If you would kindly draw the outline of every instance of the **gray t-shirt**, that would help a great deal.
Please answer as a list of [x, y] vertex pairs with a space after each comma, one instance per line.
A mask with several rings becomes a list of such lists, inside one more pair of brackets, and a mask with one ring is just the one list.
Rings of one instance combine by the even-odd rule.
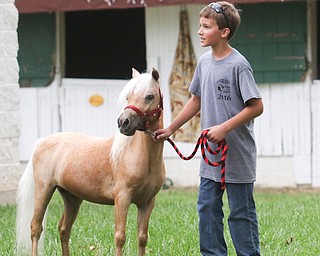
[[[189, 90], [192, 94], [201, 97], [201, 128], [205, 129], [215, 125], [219, 125], [237, 114], [245, 108], [245, 104], [249, 99], [256, 98], [261, 98], [260, 92], [254, 79], [252, 69], [248, 61], [235, 48], [225, 59], [217, 61], [212, 57], [212, 51], [208, 51], [201, 56], [198, 62], [193, 79], [190, 85]], [[252, 120], [232, 131], [226, 136], [226, 140], [229, 147], [226, 163], [226, 183], [250, 183], [256, 181], [256, 148], [254, 134], [254, 120]], [[220, 173], [221, 167], [213, 167], [206, 164], [202, 158], [200, 169], [200, 176], [219, 182], [221, 181]], [[220, 153], [217, 156], [211, 155], [207, 152], [210, 161], [218, 161], [221, 157]], [[211, 143], [212, 150], [217, 147]]]

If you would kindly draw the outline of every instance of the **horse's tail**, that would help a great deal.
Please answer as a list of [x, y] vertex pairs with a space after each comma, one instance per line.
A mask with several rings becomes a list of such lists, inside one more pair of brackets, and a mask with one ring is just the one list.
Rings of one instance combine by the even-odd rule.
[[20, 181], [18, 186], [16, 202], [17, 204], [16, 229], [16, 242], [18, 255], [22, 253], [31, 253], [31, 237], [30, 226], [33, 215], [34, 205], [34, 183], [33, 168], [32, 157], [30, 161], [29, 161]]
[[31, 227], [30, 227], [33, 216], [34, 208], [35, 197], [34, 186], [34, 181], [33, 160], [34, 150], [32, 155], [22, 176], [19, 183], [17, 191], [16, 201], [17, 205], [16, 226], [16, 243], [17, 255], [26, 254], [30, 255], [32, 246], [31, 241]]

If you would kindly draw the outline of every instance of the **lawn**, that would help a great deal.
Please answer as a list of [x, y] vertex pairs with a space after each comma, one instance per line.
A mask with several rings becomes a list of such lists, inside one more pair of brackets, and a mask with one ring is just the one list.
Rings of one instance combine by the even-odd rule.
[[[255, 194], [259, 220], [261, 247], [262, 255], [275, 256], [291, 256], [295, 255], [302, 256], [320, 256], [320, 191], [269, 191], [257, 190]], [[196, 209], [197, 189], [170, 189], [161, 191], [158, 196], [156, 205], [151, 217], [149, 232], [150, 237], [147, 248], [147, 255], [164, 256], [187, 256], [200, 255], [198, 251], [197, 214]], [[70, 243], [71, 255], [114, 255], [113, 230], [113, 207], [97, 205], [83, 202], [79, 216], [74, 226]], [[50, 204], [49, 209], [44, 255], [61, 255], [59, 236], [57, 229], [57, 225], [62, 209], [62, 201], [57, 193]], [[11, 206], [0, 207], [0, 255], [14, 255], [15, 225], [15, 207]], [[137, 248], [136, 235], [136, 208], [132, 205], [129, 212], [127, 232], [127, 240], [125, 248], [125, 255], [129, 256], [136, 255]], [[225, 234], [230, 254], [236, 256], [227, 227]], [[228, 213], [227, 202], [225, 197], [225, 205], [226, 217]]]

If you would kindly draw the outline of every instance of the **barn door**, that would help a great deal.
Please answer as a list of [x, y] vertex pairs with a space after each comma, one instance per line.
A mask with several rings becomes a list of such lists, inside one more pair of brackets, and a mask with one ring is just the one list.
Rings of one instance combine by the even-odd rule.
[[120, 92], [126, 83], [126, 80], [75, 79], [63, 79], [60, 94], [61, 132], [72, 131], [81, 132], [96, 136], [109, 136], [115, 133], [117, 129], [117, 119], [122, 106], [118, 106], [117, 101]]

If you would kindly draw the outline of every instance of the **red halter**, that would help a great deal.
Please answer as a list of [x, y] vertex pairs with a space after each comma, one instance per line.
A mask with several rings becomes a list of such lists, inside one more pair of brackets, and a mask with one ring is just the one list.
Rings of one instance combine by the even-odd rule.
[[142, 112], [140, 109], [133, 105], [128, 105], [123, 109], [131, 109], [137, 113], [140, 117], [142, 120], [144, 124], [144, 131], [146, 131], [147, 130], [149, 126], [149, 122], [148, 118], [151, 117], [156, 117], [156, 121], [157, 120], [160, 118], [162, 110], [163, 110], [163, 98], [160, 88], [159, 90], [160, 98], [160, 102], [157, 108], [148, 112]]

